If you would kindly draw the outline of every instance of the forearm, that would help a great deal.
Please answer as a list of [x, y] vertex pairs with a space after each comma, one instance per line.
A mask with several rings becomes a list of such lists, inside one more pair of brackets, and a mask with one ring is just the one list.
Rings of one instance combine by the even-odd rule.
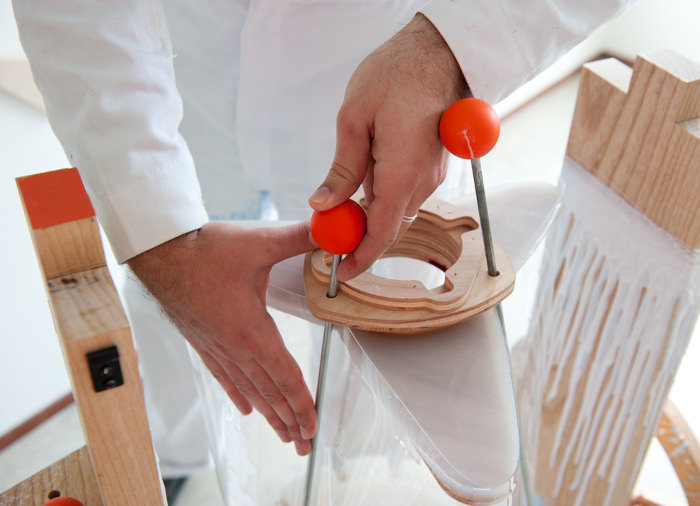
[[91, 2], [84, 0], [49, 2], [37, 0], [21, 0], [14, 3], [20, 36], [37, 84], [44, 98], [50, 123], [63, 146], [70, 164], [78, 167], [98, 216], [112, 244], [118, 260], [122, 261], [165, 241], [201, 226], [206, 220], [193, 163], [186, 144], [177, 131], [183, 108], [174, 83], [171, 49], [163, 16], [158, 3], [133, 0], [121, 2]]
[[410, 23], [389, 41], [393, 48], [403, 52], [407, 58], [413, 60], [413, 65], [406, 65], [407, 70], [414, 75], [405, 75], [406, 80], [418, 82], [424, 81], [416, 73], [425, 73], [433, 77], [433, 82], [427, 85], [443, 92], [445, 96], [464, 96], [467, 89], [467, 84], [458, 62], [448, 44], [430, 20], [419, 12]]

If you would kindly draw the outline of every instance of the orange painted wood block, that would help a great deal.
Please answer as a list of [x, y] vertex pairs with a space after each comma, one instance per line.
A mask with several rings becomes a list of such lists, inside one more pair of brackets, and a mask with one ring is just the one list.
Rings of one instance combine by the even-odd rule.
[[33, 229], [40, 229], [96, 216], [79, 174], [75, 167], [17, 178], [17, 184], [22, 195], [28, 219]]

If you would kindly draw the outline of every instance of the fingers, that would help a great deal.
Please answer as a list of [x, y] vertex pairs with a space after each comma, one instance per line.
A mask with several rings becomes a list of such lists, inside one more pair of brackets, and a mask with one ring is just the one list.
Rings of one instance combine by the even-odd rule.
[[[242, 414], [249, 415], [253, 408], [261, 414], [284, 443], [294, 441], [297, 451], [301, 455], [306, 455], [311, 449], [310, 441], [316, 430], [315, 408], [310, 394], [303, 380], [301, 371], [283, 346], [281, 351], [274, 346], [275, 352], [268, 354], [258, 352], [256, 357], [248, 355], [244, 358], [237, 357], [238, 364], [218, 353], [215, 355], [206, 351], [198, 351], [206, 365]], [[262, 356], [267, 362], [267, 370], [259, 361]], [[275, 355], [274, 360], [268, 357]]]
[[350, 198], [363, 182], [371, 158], [370, 145], [371, 133], [364, 116], [360, 115], [361, 111], [342, 106], [337, 118], [337, 128], [336, 153], [329, 172], [324, 181], [309, 199], [310, 206], [316, 210], [323, 211], [335, 207]]
[[250, 414], [253, 408], [261, 414], [283, 442], [294, 442], [298, 455], [307, 455], [311, 449], [311, 439], [315, 433], [316, 427], [315, 406], [300, 369], [286, 348], [273, 320], [267, 315], [261, 320], [262, 324], [246, 330], [248, 338], [242, 335], [232, 336], [233, 341], [243, 342], [234, 353], [231, 346], [211, 348], [202, 337], [203, 329], [189, 329], [197, 334], [198, 339], [190, 339], [203, 361], [240, 412], [245, 415]]
[[[356, 250], [343, 260], [339, 268], [338, 277], [340, 281], [346, 281], [368, 269], [384, 252], [397, 242], [410, 225], [409, 219], [417, 214], [418, 210], [425, 201], [446, 178], [447, 154], [432, 128], [423, 126], [423, 131], [417, 127], [412, 130], [404, 131], [377, 123], [377, 136], [374, 140], [373, 151], [374, 161], [370, 164], [363, 185], [365, 189], [365, 200], [368, 204], [367, 223], [367, 233]], [[392, 132], [387, 136], [379, 136], [379, 127], [384, 132]]]
[[267, 264], [271, 265], [291, 257], [313, 250], [316, 246], [311, 235], [309, 221], [286, 226], [278, 227], [261, 228], [254, 232], [260, 233], [264, 242], [265, 250], [271, 255], [267, 259]]
[[242, 395], [225, 370], [217, 360], [210, 354], [203, 350], [197, 350], [204, 363], [232, 401], [243, 415], [249, 415], [252, 411], [252, 406], [248, 400]]
[[[273, 378], [268, 373], [253, 357], [240, 363], [240, 368], [231, 362], [229, 370], [232, 378], [242, 395], [246, 396], [255, 409], [261, 413], [283, 442], [293, 441], [307, 445], [309, 437], [313, 437], [315, 426], [314, 406], [304, 384], [296, 384], [289, 387], [288, 393], [289, 397], [285, 398], [285, 394], [281, 391], [276, 381], [289, 382], [288, 378], [278, 375]], [[306, 420], [306, 426], [301, 425], [298, 418]], [[290, 402], [290, 397], [294, 398], [295, 402]], [[294, 409], [299, 409], [298, 414]], [[308, 399], [308, 405], [304, 402]]]
[[417, 201], [405, 195], [401, 197], [390, 195], [375, 198], [369, 207], [367, 217], [367, 233], [355, 251], [343, 259], [338, 270], [338, 280], [347, 281], [367, 270], [379, 257], [397, 242], [410, 225], [408, 221], [404, 220], [404, 216], [414, 216], [422, 203], [422, 200]]

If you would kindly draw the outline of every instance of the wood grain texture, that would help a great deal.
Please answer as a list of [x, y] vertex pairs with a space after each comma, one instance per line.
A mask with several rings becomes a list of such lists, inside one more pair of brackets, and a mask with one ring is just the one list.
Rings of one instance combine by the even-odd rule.
[[45, 280], [92, 268], [106, 265], [99, 232], [99, 227], [91, 204], [76, 168], [70, 168], [16, 178], [17, 185], [35, 248]]
[[669, 400], [666, 405], [657, 432], [657, 437], [669, 458], [679, 479], [689, 506], [700, 506], [700, 446], [690, 427], [685, 420], [676, 406]]
[[0, 496], [0, 503], [4, 506], [41, 506], [47, 501], [58, 493], [62, 496], [75, 498], [87, 506], [103, 506], [87, 448], [84, 446], [4, 492]]
[[326, 296], [330, 275], [330, 256], [319, 249], [306, 255], [304, 272], [305, 291], [309, 309], [318, 318], [352, 328], [395, 334], [415, 334], [428, 332], [466, 320], [494, 306], [513, 291], [515, 272], [506, 254], [498, 244], [493, 244], [499, 275], [494, 277], [488, 275], [482, 236], [477, 221], [459, 208], [438, 199], [429, 199], [420, 210], [417, 218], [396, 246], [389, 250], [383, 257], [403, 257], [417, 259], [445, 269], [445, 281], [442, 286], [429, 290], [419, 281], [406, 281], [383, 278], [367, 272], [346, 283], [339, 283], [339, 295], [332, 299]]
[[38, 257], [45, 279], [57, 278], [97, 267], [106, 265], [97, 219], [93, 217], [32, 231], [32, 238], [35, 250], [43, 252]]
[[672, 51], [661, 50], [639, 55], [632, 71], [614, 60], [605, 60], [585, 65], [566, 154], [588, 170], [658, 225], [693, 249], [700, 248], [700, 65]]
[[548, 506], [627, 505], [647, 448], [658, 427], [670, 387], [698, 316], [696, 251], [700, 244], [700, 145], [696, 120], [700, 110], [700, 66], [675, 53], [660, 51], [638, 57], [632, 71], [612, 59], [585, 65], [562, 175], [563, 194], [561, 210], [550, 231], [544, 252], [535, 307], [528, 334], [512, 352], [525, 450], [538, 498]]
[[[60, 343], [67, 366], [84, 434], [103, 503], [108, 506], [142, 504], [154, 505], [165, 504], [160, 475], [153, 448], [146, 412], [137, 359], [128, 323], [108, 270], [105, 266], [102, 246], [96, 221], [93, 217], [37, 229], [30, 228], [37, 254], [44, 271], [47, 293]], [[116, 345], [124, 384], [96, 393], [86, 354]], [[79, 182], [68, 190], [59, 184], [55, 190], [71, 195], [84, 190]], [[18, 184], [24, 202], [37, 197], [24, 192], [33, 190]], [[42, 196], [51, 191], [44, 188]], [[62, 199], [51, 199], [59, 204]]]

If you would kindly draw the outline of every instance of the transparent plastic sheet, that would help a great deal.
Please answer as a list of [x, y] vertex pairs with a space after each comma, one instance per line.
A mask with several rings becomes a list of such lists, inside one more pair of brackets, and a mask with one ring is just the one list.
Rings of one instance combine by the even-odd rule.
[[[511, 500], [519, 457], [517, 425], [507, 346], [495, 309], [469, 321], [426, 336], [388, 336], [336, 327], [332, 341], [331, 352], [312, 503], [316, 505], [426, 505], [459, 504], [452, 496], [470, 499], [473, 504], [508, 504]], [[241, 416], [196, 356], [193, 361], [206, 414], [210, 441], [226, 505], [301, 505], [308, 459], [296, 456], [293, 446], [282, 444], [260, 415]], [[301, 367], [312, 393], [315, 389], [323, 324], [310, 315], [304, 299], [301, 256], [280, 263], [273, 269], [267, 300], [287, 345]], [[547, 185], [530, 185], [489, 192], [489, 203], [494, 233], [518, 268], [536, 247], [558, 204], [558, 191]], [[407, 275], [401, 270], [412, 269], [399, 264], [385, 266], [381, 274]], [[516, 217], [507, 211], [515, 206], [519, 211]]]
[[[530, 333], [513, 351], [513, 371], [518, 389], [521, 430], [526, 457], [535, 482], [534, 470], [549, 476], [535, 480], [550, 483], [543, 491], [563, 502], [574, 505], [586, 504], [586, 491], [591, 486], [607, 492], [600, 496], [600, 504], [610, 504], [627, 458], [638, 469], [647, 449], [631, 441], [648, 440], [654, 435], [665, 400], [700, 311], [700, 256], [667, 233], [568, 157], [564, 163], [560, 183], [563, 190], [560, 212], [553, 223], [544, 250]], [[549, 448], [540, 444], [543, 432], [555, 435]], [[631, 490], [633, 483], [620, 485]]]

